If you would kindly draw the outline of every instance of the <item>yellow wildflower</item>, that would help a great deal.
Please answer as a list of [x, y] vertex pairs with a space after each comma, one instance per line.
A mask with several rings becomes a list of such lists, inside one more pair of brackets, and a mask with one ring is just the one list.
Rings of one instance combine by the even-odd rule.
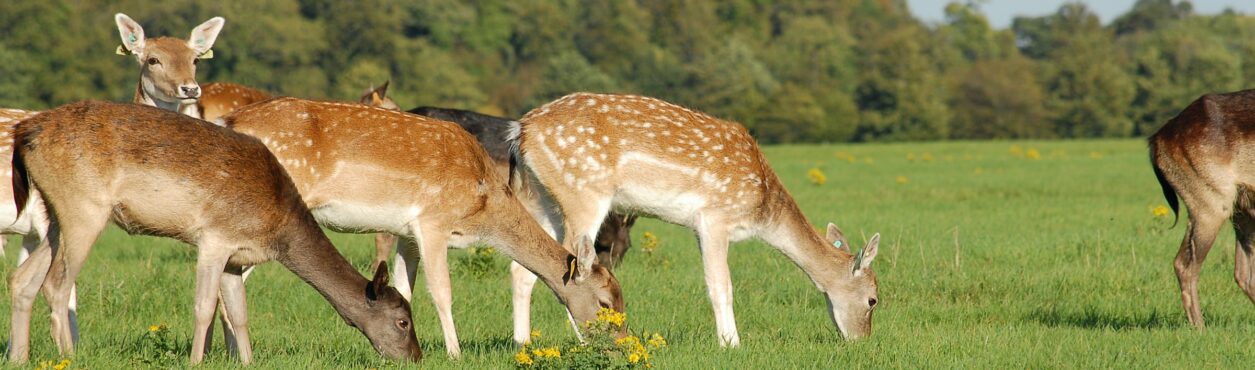
[[558, 347], [549, 347], [541, 350], [541, 354], [540, 357], [549, 358], [561, 358], [561, 352]]
[[529, 366], [534, 364], [533, 358], [527, 354], [525, 350], [518, 352], [515, 356], [515, 360], [518, 365]]
[[54, 366], [53, 367], [54, 370], [63, 370], [69, 366], [70, 364], [70, 360], [66, 359], [64, 359]]
[[654, 333], [647, 343], [654, 348], [659, 348], [667, 346], [666, 340], [658, 333]]
[[617, 327], [622, 327], [626, 319], [626, 313], [621, 313], [609, 308], [601, 308], [596, 312], [597, 321], [607, 323]]
[[922, 160], [927, 162], [931, 162], [934, 159], [933, 156], [929, 153], [926, 152], [922, 154], [921, 159]]
[[913, 153], [908, 153], [906, 159], [909, 161], [914, 161], [915, 159], [915, 154]]
[[643, 235], [644, 240], [642, 244], [642, 250], [648, 253], [653, 253], [657, 249], [658, 245], [658, 239], [656, 235], [651, 232], [646, 231]]
[[900, 184], [905, 184], [909, 181], [908, 180], [906, 176], [897, 176], [896, 178], [896, 182]]
[[530, 338], [533, 339], [538, 339], [542, 335], [541, 331], [537, 329], [538, 330], [532, 330], [530, 334]]
[[1027, 158], [1032, 160], [1036, 160], [1040, 159], [1040, 153], [1034, 148], [1029, 148], [1025, 154]]
[[148, 329], [149, 329], [150, 332], [156, 332], [161, 328], [157, 325], [150, 325]]
[[1009, 154], [1016, 157], [1020, 157], [1024, 155], [1023, 149], [1018, 145], [1014, 144], [1010, 146], [1009, 150]]
[[641, 356], [639, 354], [633, 353], [629, 355], [628, 359], [631, 364], [635, 364], [639, 362], [641, 360]]
[[812, 168], [808, 171], [807, 175], [811, 182], [816, 185], [823, 185], [826, 181], [826, 176], [820, 169], [816, 168]]
[[1152, 209], [1152, 214], [1153, 212], [1154, 217], [1165, 217], [1170, 214], [1170, 209], [1167, 207], [1162, 205], [1158, 205]]

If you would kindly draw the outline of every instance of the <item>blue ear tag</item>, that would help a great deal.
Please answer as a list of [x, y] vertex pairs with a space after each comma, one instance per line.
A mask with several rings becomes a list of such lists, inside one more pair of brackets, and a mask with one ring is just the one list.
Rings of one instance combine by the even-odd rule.
[[131, 43], [135, 43], [137, 40], [137, 36], [133, 34], [131, 34], [128, 39], [129, 42]]
[[841, 240], [837, 240], [833, 242], [834, 247], [839, 248], [841, 248], [843, 244]]

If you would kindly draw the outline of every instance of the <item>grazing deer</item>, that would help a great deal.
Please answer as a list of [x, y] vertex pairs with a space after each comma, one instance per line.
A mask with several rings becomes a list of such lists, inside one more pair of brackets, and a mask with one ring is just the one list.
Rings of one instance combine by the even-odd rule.
[[394, 359], [420, 360], [422, 354], [413, 330], [409, 305], [395, 289], [387, 286], [386, 265], [379, 265], [373, 280], [366, 280], [340, 255], [321, 230], [282, 167], [258, 140], [196, 119], [150, 107], [89, 101], [67, 105], [25, 120], [16, 127], [13, 178], [15, 203], [25, 205], [32, 185], [41, 193], [52, 220], [49, 232], [52, 248], [41, 248], [16, 271], [11, 281], [12, 313], [10, 360], [21, 363], [28, 359], [30, 310], [42, 281], [52, 312], [52, 333], [59, 350], [65, 354], [74, 352], [65, 321], [70, 289], [98, 235], [110, 220], [130, 233], [169, 237], [188, 243], [198, 248], [191, 363], [201, 362], [219, 291], [227, 308], [224, 313], [234, 324], [243, 363], [251, 362], [242, 268], [276, 259], [320, 292], [348, 324], [365, 334], [379, 353]]
[[[0, 234], [7, 235], [15, 234], [22, 235], [22, 248], [19, 253], [18, 264], [24, 262], [32, 251], [40, 244], [47, 228], [47, 221], [41, 206], [39, 211], [34, 212], [28, 211], [22, 217], [18, 218], [17, 205], [12, 203], [13, 198], [0, 196]], [[12, 158], [12, 137], [13, 127], [22, 120], [32, 117], [39, 112], [14, 109], [0, 108], [0, 158]], [[0, 171], [0, 194], [12, 194], [11, 181], [11, 171]], [[0, 235], [0, 256], [3, 256], [6, 239]], [[39, 197], [32, 197], [33, 201], [39, 202]]]
[[212, 58], [212, 47], [226, 20], [220, 17], [215, 17], [194, 28], [188, 40], [169, 37], [162, 37], [147, 39], [141, 26], [125, 14], [119, 13], [114, 16], [123, 44], [116, 49], [119, 55], [134, 55], [140, 66], [140, 81], [136, 88], [133, 103], [159, 107], [163, 109], [179, 112], [195, 118], [202, 118], [197, 103], [202, 91], [196, 80], [196, 65], [199, 59]]
[[1178, 196], [1189, 210], [1189, 220], [1186, 233], [1174, 262], [1174, 266], [1179, 282], [1183, 304], [1189, 323], [1200, 328], [1205, 326], [1198, 293], [1198, 281], [1203, 263], [1220, 229], [1228, 218], [1232, 218], [1237, 237], [1235, 264], [1235, 281], [1248, 297], [1255, 303], [1255, 186], [1255, 166], [1251, 165], [1255, 155], [1247, 140], [1255, 130], [1255, 89], [1231, 93], [1204, 95], [1189, 105], [1149, 138], [1150, 159], [1164, 196], [1174, 213], [1179, 218]]
[[[502, 176], [508, 178], [510, 171], [509, 165], [510, 149], [506, 136], [508, 129], [517, 122], [509, 119], [463, 110], [423, 106], [407, 110], [411, 113], [456, 123], [476, 138], [492, 159], [496, 170]], [[630, 230], [638, 216], [609, 212], [593, 242], [598, 258], [598, 263], [610, 269], [618, 266], [627, 250], [631, 247]], [[513, 261], [511, 267], [515, 329], [514, 338], [517, 343], [522, 344], [530, 339], [530, 303], [536, 277]], [[557, 237], [554, 226], [548, 223], [549, 218], [536, 192], [527, 190], [526, 183], [523, 189], [515, 194], [533, 216], [552, 236]], [[388, 81], [381, 86], [367, 91], [359, 100], [363, 104], [400, 111], [399, 106], [387, 95]], [[376, 253], [387, 253], [395, 239], [389, 234], [376, 234]]]
[[694, 229], [699, 240], [708, 291], [713, 307], [720, 344], [734, 346], [740, 344], [732, 309], [732, 288], [727, 260], [729, 242], [758, 237], [780, 250], [808, 275], [828, 300], [830, 317], [844, 337], [852, 339], [870, 335], [873, 310], [877, 303], [877, 281], [870, 265], [876, 255], [880, 234], [875, 234], [857, 256], [850, 252], [849, 244], [836, 226], [829, 223], [826, 238], [817, 233], [767, 163], [755, 141], [742, 126], [652, 98], [635, 96], [573, 93], [529, 112], [510, 135], [524, 172], [543, 186], [545, 199], [556, 204], [564, 231], [563, 244], [597, 235], [600, 222], [611, 209], [637, 212]]
[[384, 232], [403, 236], [409, 245], [399, 248], [399, 259], [392, 273], [398, 290], [408, 301], [420, 256], [426, 281], [441, 324], [450, 357], [461, 355], [451, 310], [452, 297], [447, 262], [447, 247], [464, 247], [478, 240], [492, 245], [539, 276], [566, 306], [576, 323], [594, 319], [599, 308], [607, 307], [622, 311], [623, 302], [618, 283], [610, 271], [596, 264], [591, 238], [572, 243], [575, 256], [563, 249], [526, 211], [482, 148], [465, 131], [448, 122], [357, 104], [311, 101], [292, 98], [279, 98], [245, 107], [223, 119], [226, 126], [260, 139], [283, 164], [309, 208], [324, 227], [347, 232]]

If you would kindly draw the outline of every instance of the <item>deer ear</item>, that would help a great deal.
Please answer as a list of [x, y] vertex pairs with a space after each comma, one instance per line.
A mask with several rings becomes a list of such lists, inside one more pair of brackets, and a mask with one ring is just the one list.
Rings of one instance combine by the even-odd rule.
[[828, 243], [839, 249], [843, 249], [849, 251], [848, 243], [846, 243], [844, 235], [840, 229], [834, 223], [828, 223], [825, 238]]
[[221, 17], [214, 17], [194, 28], [188, 40], [188, 46], [192, 48], [199, 56], [204, 55], [210, 52], [212, 47], [225, 23], [225, 19]]
[[118, 27], [122, 43], [118, 49], [118, 53], [122, 55], [133, 54], [137, 55], [142, 53], [145, 45], [145, 37], [143, 28], [136, 22], [128, 16], [122, 13], [117, 13], [115, 16], [115, 21]]
[[578, 273], [576, 276], [576, 281], [581, 282], [592, 274], [592, 268], [597, 259], [594, 243], [591, 238], [585, 236], [580, 238], [577, 245], [577, 259]]
[[390, 80], [388, 80], [383, 83], [376, 91], [380, 97], [381, 99], [385, 97], [386, 97], [386, 92], [390, 82]]
[[380, 262], [377, 268], [373, 278], [367, 287], [367, 298], [372, 301], [374, 301], [384, 294], [384, 291], [388, 288], [389, 278], [388, 268], [386, 262]]
[[875, 233], [865, 246], [856, 257], [854, 271], [856, 274], [860, 271], [869, 268], [877, 254], [880, 237], [879, 233]]

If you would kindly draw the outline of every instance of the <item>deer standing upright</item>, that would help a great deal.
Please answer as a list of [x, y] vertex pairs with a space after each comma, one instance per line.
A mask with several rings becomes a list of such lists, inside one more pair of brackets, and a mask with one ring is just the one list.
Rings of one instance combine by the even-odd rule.
[[257, 139], [172, 112], [144, 106], [87, 101], [68, 105], [29, 118], [16, 126], [13, 168], [14, 203], [25, 205], [31, 185], [41, 193], [51, 218], [49, 232], [52, 248], [40, 248], [11, 278], [12, 314], [10, 361], [25, 362], [28, 356], [31, 305], [42, 284], [50, 306], [53, 337], [61, 353], [72, 353], [75, 348], [65, 321], [70, 290], [100, 232], [111, 221], [130, 233], [170, 237], [197, 247], [194, 332], [191, 353], [191, 363], [201, 362], [219, 293], [226, 307], [224, 314], [234, 323], [242, 362], [251, 362], [242, 268], [275, 259], [315, 288], [328, 300], [346, 322], [366, 335], [375, 349], [389, 358], [418, 360], [422, 355], [414, 334], [409, 305], [395, 289], [387, 286], [386, 265], [377, 267], [374, 281], [365, 279], [342, 257], [323, 233], [280, 164]]
[[[385, 232], [402, 236], [411, 244], [399, 249], [400, 255], [393, 270], [395, 286], [409, 300], [419, 258], [442, 327], [449, 355], [456, 357], [461, 353], [451, 312], [452, 296], [447, 263], [447, 249], [481, 241], [497, 246], [499, 250], [541, 277], [565, 305], [577, 323], [594, 319], [597, 309], [607, 307], [623, 311], [623, 302], [617, 281], [609, 270], [594, 264], [596, 257], [589, 239], [573, 243], [574, 256], [552, 239], [521, 205], [484, 150], [466, 132], [450, 122], [357, 104], [311, 101], [292, 98], [279, 98], [245, 107], [223, 119], [226, 126], [261, 139], [287, 170], [304, 200], [322, 225], [343, 232]], [[573, 260], [580, 268], [568, 272]]]
[[652, 98], [627, 95], [570, 94], [527, 113], [511, 137], [525, 173], [543, 185], [545, 198], [561, 210], [553, 224], [564, 224], [563, 244], [595, 236], [605, 215], [612, 210], [637, 212], [694, 229], [699, 241], [708, 292], [713, 306], [720, 344], [734, 346], [740, 344], [732, 309], [732, 289], [727, 261], [728, 243], [757, 236], [781, 251], [807, 274], [828, 300], [830, 317], [846, 339], [870, 335], [872, 313], [877, 301], [877, 281], [870, 265], [876, 255], [880, 234], [874, 235], [856, 257], [839, 229], [829, 223], [827, 239], [816, 232], [766, 162], [755, 141], [742, 126]]
[[164, 109], [179, 112], [195, 118], [202, 118], [196, 104], [201, 95], [201, 89], [196, 80], [196, 65], [199, 59], [212, 57], [211, 49], [225, 23], [223, 18], [215, 17], [194, 28], [188, 40], [169, 37], [146, 38], [143, 28], [126, 14], [118, 13], [115, 18], [123, 44], [118, 47], [118, 54], [134, 55], [140, 66], [140, 79], [134, 95], [134, 103], [158, 107]]
[[1255, 186], [1255, 152], [1252, 148], [1252, 135], [1255, 131], [1255, 89], [1224, 94], [1211, 94], [1200, 97], [1148, 138], [1151, 163], [1166, 200], [1175, 214], [1179, 211], [1178, 195], [1190, 211], [1186, 233], [1173, 264], [1178, 278], [1183, 304], [1189, 323], [1200, 328], [1205, 325], [1198, 293], [1198, 281], [1203, 263], [1226, 219], [1232, 219], [1236, 233], [1235, 280], [1248, 298], [1255, 302]]

